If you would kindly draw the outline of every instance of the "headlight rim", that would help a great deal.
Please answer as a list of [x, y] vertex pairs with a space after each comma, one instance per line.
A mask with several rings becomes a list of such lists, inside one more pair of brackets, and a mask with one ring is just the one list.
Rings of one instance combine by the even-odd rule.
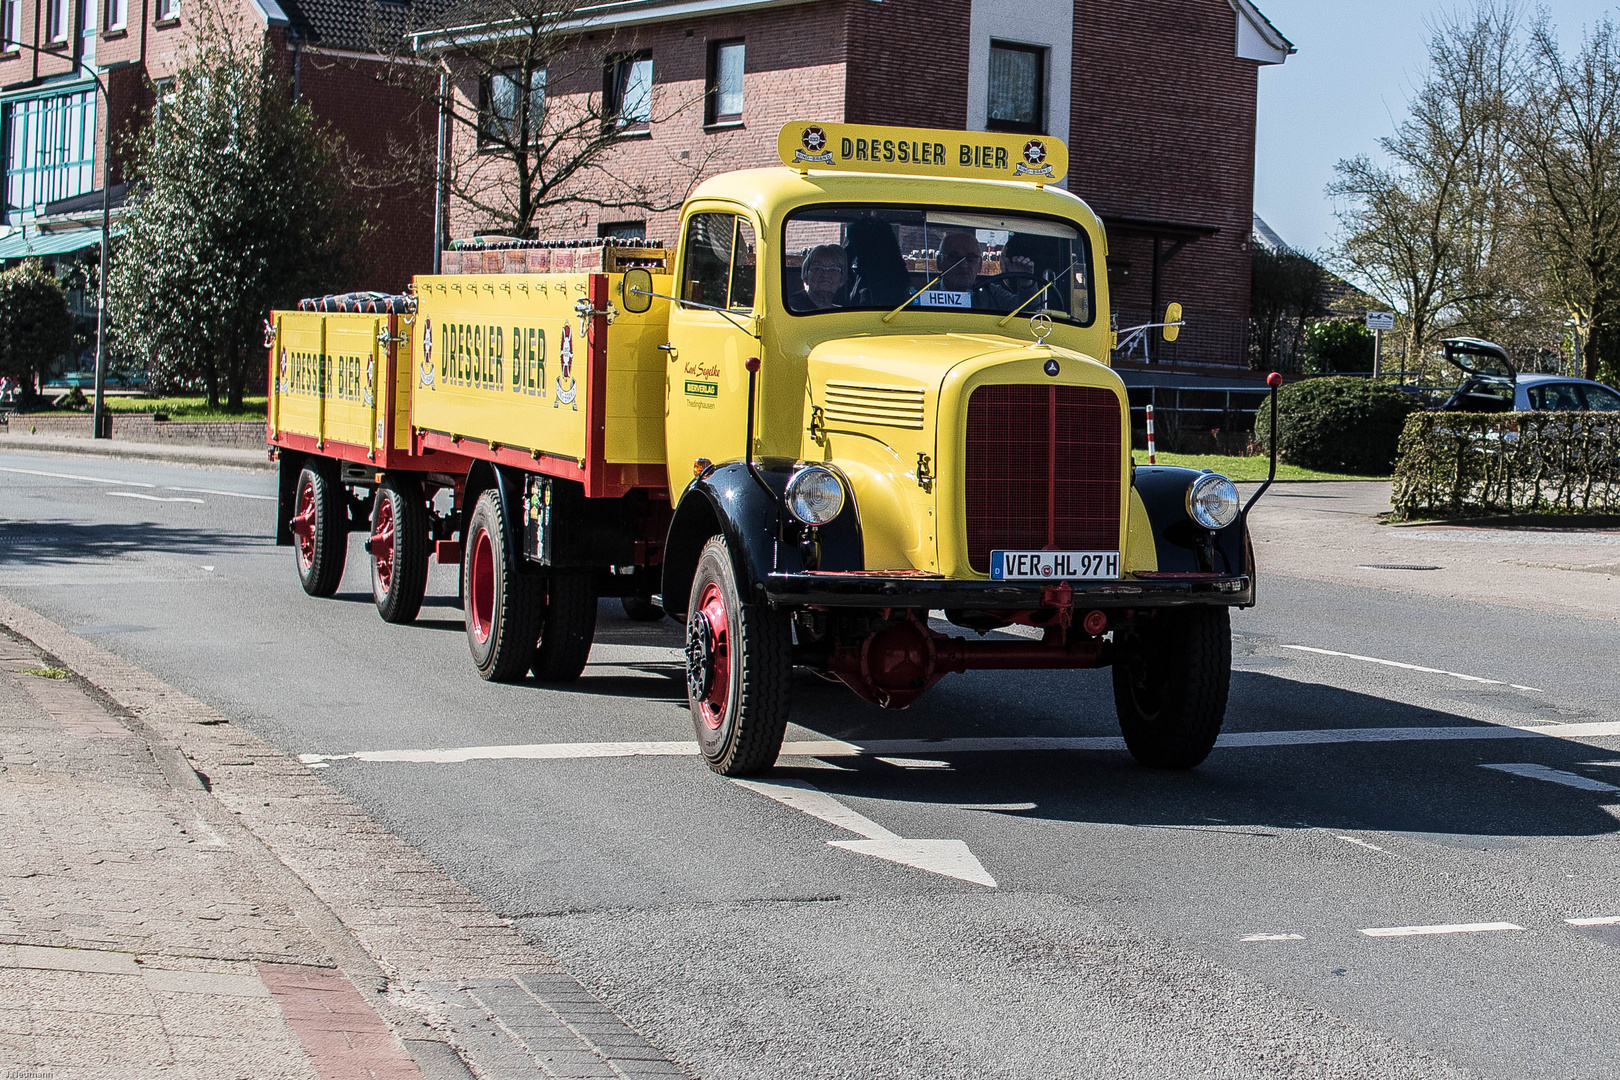
[[[1219, 531], [1236, 523], [1240, 515], [1241, 501], [1234, 482], [1225, 475], [1207, 470], [1189, 483], [1185, 497], [1185, 506], [1188, 516], [1200, 527], [1214, 531]], [[1230, 517], [1223, 523], [1207, 519], [1197, 496], [1201, 489], [1225, 484], [1230, 493]]]
[[[839, 471], [823, 463], [817, 462], [803, 462], [796, 466], [789, 478], [783, 494], [784, 505], [792, 517], [802, 525], [814, 528], [824, 527], [837, 519], [843, 512], [849, 501], [848, 484]], [[802, 478], [813, 474], [821, 474], [831, 479], [838, 493], [838, 500], [835, 509], [823, 519], [817, 521], [801, 513], [796, 505], [795, 490]]]

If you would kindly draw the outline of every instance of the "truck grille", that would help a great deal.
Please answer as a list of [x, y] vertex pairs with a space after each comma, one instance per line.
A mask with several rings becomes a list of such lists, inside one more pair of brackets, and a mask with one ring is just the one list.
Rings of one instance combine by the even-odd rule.
[[970, 567], [987, 574], [992, 550], [1118, 550], [1120, 486], [1122, 468], [1120, 406], [1117, 396], [1106, 389], [1049, 385], [994, 385], [977, 388], [969, 400], [966, 445], [965, 510]]

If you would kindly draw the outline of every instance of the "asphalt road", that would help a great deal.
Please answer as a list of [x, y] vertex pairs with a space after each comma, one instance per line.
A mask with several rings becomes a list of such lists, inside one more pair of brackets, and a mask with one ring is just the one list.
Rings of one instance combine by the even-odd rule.
[[[1234, 616], [1235, 671], [1224, 745], [1197, 771], [1147, 772], [1109, 742], [981, 744], [956, 740], [1110, 739], [1117, 736], [1108, 672], [953, 675], [906, 713], [886, 713], [811, 675], [798, 679], [790, 740], [879, 744], [785, 757], [764, 790], [726, 782], [666, 744], [690, 743], [675, 623], [630, 624], [606, 601], [587, 675], [568, 691], [482, 683], [469, 662], [452, 571], [435, 570], [422, 620], [399, 628], [376, 618], [358, 535], [340, 597], [316, 602], [299, 590], [290, 551], [272, 546], [274, 480], [272, 476], [0, 451], [0, 592], [151, 670], [295, 755], [510, 918], [658, 1045], [708, 1078], [895, 1077], [1467, 1076], [1619, 1077], [1620, 983], [1620, 684], [1614, 623], [1280, 576], [1263, 577], [1258, 608]], [[860, 836], [963, 841], [994, 887], [863, 854]]]

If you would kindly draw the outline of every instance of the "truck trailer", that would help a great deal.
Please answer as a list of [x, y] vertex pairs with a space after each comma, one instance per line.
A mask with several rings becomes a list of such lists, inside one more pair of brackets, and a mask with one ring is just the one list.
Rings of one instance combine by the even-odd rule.
[[698, 744], [709, 767], [729, 777], [758, 773], [775, 763], [788, 721], [792, 668], [803, 665], [887, 709], [904, 709], [949, 672], [1111, 667], [1118, 717], [1129, 752], [1148, 767], [1192, 768], [1210, 753], [1223, 722], [1230, 676], [1229, 609], [1255, 603], [1253, 552], [1235, 485], [1213, 472], [1133, 464], [1127, 390], [1108, 362], [1114, 345], [1101, 221], [1081, 199], [1062, 189], [1068, 149], [1053, 138], [795, 121], [780, 131], [780, 166], [711, 177], [686, 199], [676, 242], [488, 240], [444, 252], [442, 273], [417, 276], [407, 294], [322, 297], [270, 315], [268, 438], [281, 471], [277, 542], [294, 547], [302, 588], [318, 598], [338, 590], [351, 531], [365, 532], [374, 597], [384, 620], [409, 623], [420, 610], [431, 560], [459, 565], [468, 645], [483, 679], [563, 683], [582, 675], [601, 597], [620, 597], [630, 618], [683, 621], [686, 686]]

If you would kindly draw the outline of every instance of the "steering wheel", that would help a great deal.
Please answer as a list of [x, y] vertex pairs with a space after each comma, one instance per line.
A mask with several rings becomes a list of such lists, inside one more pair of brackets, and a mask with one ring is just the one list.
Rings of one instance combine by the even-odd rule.
[[1026, 295], [1042, 284], [1041, 278], [1035, 272], [1013, 271], [990, 276], [981, 277], [974, 288], [998, 286], [1010, 292]]

